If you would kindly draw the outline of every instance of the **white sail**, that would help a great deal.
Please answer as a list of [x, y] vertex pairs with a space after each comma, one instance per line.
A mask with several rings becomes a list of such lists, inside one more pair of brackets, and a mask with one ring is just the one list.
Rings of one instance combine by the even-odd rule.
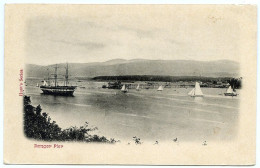
[[162, 85], [156, 90], [159, 91], [163, 91], [163, 86]]
[[44, 80], [43, 84], [44, 86], [48, 86], [48, 83]]
[[137, 91], [139, 91], [140, 87], [139, 83], [138, 86], [136, 88]]
[[39, 87], [39, 84], [37, 82], [36, 87]]
[[193, 96], [195, 93], [195, 88], [193, 88], [188, 94], [188, 95]]
[[198, 96], [203, 96], [203, 95], [202, 91], [198, 82], [196, 82], [195, 87], [195, 95]]
[[203, 95], [202, 91], [198, 82], [195, 83], [195, 88], [194, 88], [187, 94], [193, 97], [199, 96], [203, 96]]
[[226, 92], [227, 93], [233, 93], [233, 90], [230, 85]]
[[122, 85], [124, 86], [120, 89], [123, 91], [125, 90], [125, 85]]
[[127, 92], [128, 90], [124, 84], [121, 90], [123, 92]]
[[53, 80], [50, 85], [50, 86], [54, 86], [55, 84]]

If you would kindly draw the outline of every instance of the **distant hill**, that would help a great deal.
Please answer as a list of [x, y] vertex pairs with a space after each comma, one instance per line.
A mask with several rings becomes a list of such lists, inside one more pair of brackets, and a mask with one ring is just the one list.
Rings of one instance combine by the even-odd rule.
[[[227, 60], [211, 61], [205, 61], [183, 60], [155, 60], [135, 59], [131, 60], [117, 59], [104, 62], [84, 63], [69, 63], [69, 72], [71, 77], [84, 77], [107, 76], [134, 75], [152, 75], [175, 76], [195, 76], [218, 77], [239, 77], [239, 63], [232, 61]], [[53, 66], [55, 65], [43, 66], [31, 64], [27, 64], [25, 69], [26, 73], [26, 77], [33, 77], [42, 78], [47, 77], [48, 69], [51, 75], [54, 71]], [[58, 64], [58, 74], [64, 75], [65, 71], [65, 64]]]

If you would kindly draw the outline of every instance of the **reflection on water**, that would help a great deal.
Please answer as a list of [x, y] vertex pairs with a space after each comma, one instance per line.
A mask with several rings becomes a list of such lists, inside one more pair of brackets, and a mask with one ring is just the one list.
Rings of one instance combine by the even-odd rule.
[[239, 113], [239, 97], [228, 97], [222, 96], [226, 89], [206, 88], [202, 88], [205, 97], [191, 97], [186, 94], [192, 89], [178, 88], [165, 88], [161, 93], [153, 89], [137, 91], [131, 88], [128, 93], [124, 94], [119, 90], [101, 89], [103, 83], [84, 81], [80, 84], [86, 88], [79, 88], [74, 92], [74, 97], [54, 96], [41, 94], [41, 89], [35, 86], [38, 81], [27, 80], [26, 94], [30, 96], [32, 101], [33, 105], [41, 104], [43, 111], [49, 113], [52, 119], [56, 121], [62, 128], [67, 128], [71, 126], [82, 126], [87, 120], [92, 126], [96, 126], [100, 129], [95, 133], [124, 141], [131, 140], [133, 136], [139, 137], [143, 140], [171, 140], [176, 137], [183, 141], [221, 140], [228, 140], [233, 139], [236, 135], [236, 129]]
[[194, 101], [197, 102], [203, 102], [203, 97], [194, 97]]

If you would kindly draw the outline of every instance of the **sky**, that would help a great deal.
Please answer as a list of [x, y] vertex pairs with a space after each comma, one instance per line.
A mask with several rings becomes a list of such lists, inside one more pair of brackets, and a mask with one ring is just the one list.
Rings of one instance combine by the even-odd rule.
[[33, 64], [46, 65], [55, 63], [70, 62], [76, 63], [101, 62], [113, 59], [130, 59], [195, 60], [206, 61], [219, 60], [223, 59], [236, 61], [239, 56], [240, 38], [241, 33], [239, 19], [242, 15], [238, 9], [233, 7], [209, 6], [186, 6], [176, 5], [166, 6], [162, 5], [146, 6], [131, 5], [133, 6], [112, 5], [94, 6], [88, 5], [76, 6], [67, 8], [63, 7], [52, 8], [48, 11], [39, 12], [39, 14], [33, 15], [27, 19], [26, 28], [26, 62]]

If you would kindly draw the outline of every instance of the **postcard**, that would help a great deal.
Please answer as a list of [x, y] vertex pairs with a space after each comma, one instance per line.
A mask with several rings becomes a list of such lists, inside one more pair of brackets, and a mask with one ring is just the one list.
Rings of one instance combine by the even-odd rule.
[[252, 5], [64, 5], [7, 4], [5, 8], [5, 28], [4, 127], [4, 164], [83, 164], [144, 165], [255, 165], [256, 149], [256, 107], [257, 7]]

